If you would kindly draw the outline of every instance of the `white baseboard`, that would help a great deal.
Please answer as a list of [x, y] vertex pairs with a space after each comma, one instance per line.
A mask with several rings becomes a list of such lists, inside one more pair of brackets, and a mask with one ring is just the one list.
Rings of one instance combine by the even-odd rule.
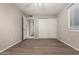
[[21, 42], [21, 40], [18, 41], [11, 45], [1, 50], [0, 49], [0, 53], [4, 51], [17, 44]]
[[77, 51], [79, 51], [79, 49], [75, 47], [64, 41], [60, 39], [58, 39], [58, 40], [71, 47]]
[[58, 39], [56, 38], [37, 38], [40, 39]]
[[56, 38], [25, 38], [28, 39], [58, 39]]

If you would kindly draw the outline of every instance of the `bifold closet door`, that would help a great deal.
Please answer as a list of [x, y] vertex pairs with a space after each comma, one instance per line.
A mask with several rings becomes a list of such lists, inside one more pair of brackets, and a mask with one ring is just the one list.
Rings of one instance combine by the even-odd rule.
[[50, 19], [38, 19], [38, 32], [39, 38], [57, 38], [57, 26], [56, 19], [51, 18], [53, 19], [48, 18]]

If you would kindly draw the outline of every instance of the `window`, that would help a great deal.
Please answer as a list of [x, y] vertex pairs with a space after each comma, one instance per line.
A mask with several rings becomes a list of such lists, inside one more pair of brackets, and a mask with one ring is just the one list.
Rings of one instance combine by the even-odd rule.
[[68, 11], [69, 11], [68, 15], [69, 13], [69, 24], [68, 22], [69, 26], [69, 29], [72, 30], [79, 30], [79, 4], [78, 3], [74, 4], [70, 7]]

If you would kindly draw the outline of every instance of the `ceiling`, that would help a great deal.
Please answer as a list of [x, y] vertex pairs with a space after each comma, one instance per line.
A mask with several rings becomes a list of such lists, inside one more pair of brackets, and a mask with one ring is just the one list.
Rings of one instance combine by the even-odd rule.
[[37, 5], [34, 3], [17, 3], [16, 6], [22, 10], [26, 15], [57, 15], [62, 9], [68, 5], [67, 3], [42, 3]]

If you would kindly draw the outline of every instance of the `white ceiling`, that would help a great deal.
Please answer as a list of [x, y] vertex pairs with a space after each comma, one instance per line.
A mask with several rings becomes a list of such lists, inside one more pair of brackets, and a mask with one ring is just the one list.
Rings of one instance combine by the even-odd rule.
[[41, 3], [41, 6], [36, 6], [32, 3], [17, 3], [16, 6], [20, 8], [25, 14], [30, 15], [57, 15], [64, 7], [68, 5], [67, 3]]

